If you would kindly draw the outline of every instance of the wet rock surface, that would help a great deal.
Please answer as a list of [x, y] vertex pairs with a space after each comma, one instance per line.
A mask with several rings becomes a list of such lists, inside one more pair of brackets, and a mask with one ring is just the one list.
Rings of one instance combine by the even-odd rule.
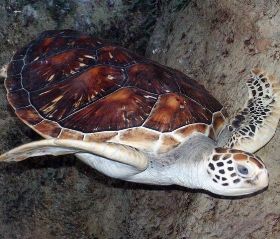
[[[268, 4], [264, 1], [253, 2], [249, 1], [196, 1], [191, 3], [173, 19], [163, 16], [162, 20], [158, 22], [148, 48], [148, 52], [152, 58], [162, 63], [178, 69], [189, 75], [206, 86], [217, 99], [223, 103], [230, 117], [242, 108], [247, 98], [247, 89], [244, 81], [249, 77], [250, 69], [254, 67], [260, 67], [280, 78], [278, 50], [280, 39], [277, 24], [280, 16], [277, 10], [280, 6], [276, 3]], [[279, 229], [279, 206], [280, 200], [279, 193], [279, 143], [280, 137], [278, 129], [274, 138], [263, 148], [257, 153], [265, 162], [270, 173], [270, 186], [266, 191], [253, 197], [244, 198], [239, 200], [227, 200], [209, 197], [205, 194], [195, 194], [185, 193], [181, 196], [179, 192], [174, 197], [192, 197], [191, 204], [186, 199], [178, 200], [177, 209], [173, 210], [179, 212], [179, 216], [172, 214], [174, 231], [170, 238], [278, 238], [280, 234]], [[167, 223], [166, 228], [171, 225], [164, 220], [160, 224]]]
[[[280, 181], [278, 173], [280, 168], [279, 151], [280, 134], [278, 129], [275, 136], [258, 154], [265, 161], [270, 173], [270, 185], [267, 191], [252, 197], [236, 200], [213, 197], [207, 194], [178, 187], [159, 187], [140, 185], [109, 179], [70, 156], [64, 157], [45, 157], [35, 158], [15, 164], [0, 164], [0, 238], [235, 238], [279, 238], [280, 232], [280, 196], [279, 192]], [[146, 48], [146, 55], [163, 64], [179, 69], [206, 86], [213, 95], [224, 104], [231, 117], [243, 106], [247, 98], [247, 90], [244, 82], [252, 67], [259, 66], [280, 78], [280, 70], [279, 66], [280, 52], [279, 24], [280, 16], [278, 3], [262, 1], [206, 1], [200, 0], [187, 4], [187, 1], [167, 1], [163, 4], [158, 1], [143, 1], [146, 5], [138, 3], [142, 1], [72, 1], [54, 0], [47, 3], [40, 1], [17, 1], [9, 0], [0, 4], [0, 16], [2, 20], [0, 27], [0, 65], [7, 63], [14, 52], [43, 30], [69, 28], [82, 30], [112, 40], [143, 54]], [[0, 147], [2, 152], [21, 144], [41, 138], [17, 119], [7, 104], [3, 82], [1, 77], [0, 92], [0, 122], [1, 136]]]

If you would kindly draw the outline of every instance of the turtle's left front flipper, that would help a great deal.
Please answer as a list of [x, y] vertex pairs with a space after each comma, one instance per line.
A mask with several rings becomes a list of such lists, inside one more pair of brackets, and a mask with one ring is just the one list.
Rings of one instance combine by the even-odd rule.
[[146, 169], [148, 165], [148, 159], [145, 154], [132, 147], [120, 144], [115, 143], [97, 142], [86, 142], [78, 140], [64, 139], [46, 139], [25, 144], [11, 150], [0, 156], [0, 162], [6, 162], [21, 161], [28, 158], [37, 156], [46, 155], [60, 155], [80, 153], [87, 153], [96, 155], [110, 160], [115, 161], [132, 166], [138, 170], [138, 171], [142, 171]]
[[275, 133], [280, 116], [280, 83], [274, 76], [270, 75], [259, 69], [252, 69], [252, 76], [247, 82], [249, 94], [249, 98], [242, 111], [238, 113], [232, 121], [229, 130], [232, 131], [232, 135], [226, 145], [226, 147], [238, 149], [253, 153], [268, 143]]

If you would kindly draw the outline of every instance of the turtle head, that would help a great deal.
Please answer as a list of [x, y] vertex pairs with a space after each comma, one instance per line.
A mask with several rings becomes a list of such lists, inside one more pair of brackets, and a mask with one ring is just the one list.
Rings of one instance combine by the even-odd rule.
[[219, 148], [215, 148], [212, 153], [205, 162], [207, 166], [207, 176], [209, 180], [205, 180], [202, 187], [216, 194], [227, 196], [236, 196], [250, 194], [262, 190], [268, 186], [268, 173], [265, 166], [261, 160], [261, 159], [254, 155], [243, 151], [233, 149]]

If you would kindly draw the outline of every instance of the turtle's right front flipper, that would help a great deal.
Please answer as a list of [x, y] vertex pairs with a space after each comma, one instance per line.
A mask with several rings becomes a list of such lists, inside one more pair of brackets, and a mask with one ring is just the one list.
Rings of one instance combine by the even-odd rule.
[[275, 133], [280, 116], [280, 83], [274, 76], [268, 75], [263, 71], [259, 69], [253, 69], [251, 78], [247, 82], [249, 94], [249, 98], [242, 111], [238, 113], [232, 121], [229, 130], [233, 133], [225, 146], [226, 147], [243, 150], [252, 153], [256, 151], [268, 143]]

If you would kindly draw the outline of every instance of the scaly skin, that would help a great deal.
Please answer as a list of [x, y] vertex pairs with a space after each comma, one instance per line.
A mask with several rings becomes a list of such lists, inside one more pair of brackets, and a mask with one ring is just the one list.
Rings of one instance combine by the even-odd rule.
[[141, 172], [130, 166], [88, 154], [76, 154], [76, 156], [94, 168], [108, 176], [121, 179], [128, 181], [140, 183], [160, 185], [170, 185], [174, 184], [190, 188], [199, 189], [203, 189], [219, 195], [230, 196], [235, 196], [249, 194], [260, 190], [268, 186], [268, 176], [267, 171], [263, 163], [256, 156], [240, 151], [228, 149], [215, 148], [217, 146], [215, 142], [209, 138], [202, 135], [197, 135], [180, 147], [166, 154], [158, 155], [148, 155], [149, 159], [149, 164], [146, 170]]

